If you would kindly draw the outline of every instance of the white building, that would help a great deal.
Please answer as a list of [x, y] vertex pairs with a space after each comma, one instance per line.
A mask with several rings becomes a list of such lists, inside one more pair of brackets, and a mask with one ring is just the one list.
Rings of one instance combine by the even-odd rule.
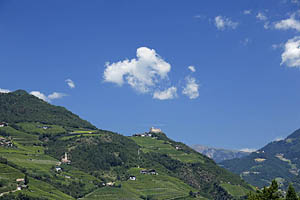
[[133, 181], [137, 180], [136, 179], [136, 177], [134, 176], [130, 176], [129, 179]]
[[160, 133], [163, 131], [161, 129], [157, 128], [151, 127], [149, 132], [154, 133]]
[[62, 164], [63, 163], [70, 164], [71, 162], [72, 161], [68, 160], [68, 157], [66, 151], [65, 154], [64, 158], [61, 159]]

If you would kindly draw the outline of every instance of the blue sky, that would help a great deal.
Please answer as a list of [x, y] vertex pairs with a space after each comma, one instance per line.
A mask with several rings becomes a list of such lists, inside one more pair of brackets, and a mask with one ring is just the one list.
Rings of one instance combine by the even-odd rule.
[[93, 123], [99, 128], [111, 130], [126, 135], [146, 131], [152, 126], [160, 127], [170, 138], [190, 144], [197, 144], [234, 149], [251, 148], [258, 148], [275, 139], [285, 137], [300, 126], [300, 36], [300, 2], [293, 0], [264, 1], [260, 0], [200, 1], [196, 0], [184, 1], [167, 0], [163, 1], [147, 1], [143, 0], [129, 1], [70, 1], [66, 0], [34, 1], [1, 0], [0, 5], [0, 67], [1, 71], [0, 86], [2, 92], [24, 89], [41, 98], [54, 104], [63, 106]]

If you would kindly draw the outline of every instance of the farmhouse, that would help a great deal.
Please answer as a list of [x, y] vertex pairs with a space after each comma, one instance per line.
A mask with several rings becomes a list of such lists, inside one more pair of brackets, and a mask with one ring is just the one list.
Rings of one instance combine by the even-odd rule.
[[8, 124], [4, 122], [0, 122], [0, 127], [8, 126]]
[[105, 184], [108, 186], [112, 186], [116, 183], [114, 182], [109, 182]]
[[0, 146], [9, 147], [13, 147], [13, 145], [12, 141], [8, 138], [2, 137], [0, 135]]
[[136, 179], [136, 177], [135, 176], [131, 176], [130, 175], [129, 180], [135, 181]]
[[25, 179], [23, 178], [20, 178], [16, 179], [16, 182], [25, 182]]
[[63, 170], [59, 167], [55, 167], [55, 171], [57, 172], [61, 172]]
[[157, 175], [159, 174], [155, 171], [157, 170], [151, 169], [149, 170], [141, 170], [140, 173], [143, 174]]

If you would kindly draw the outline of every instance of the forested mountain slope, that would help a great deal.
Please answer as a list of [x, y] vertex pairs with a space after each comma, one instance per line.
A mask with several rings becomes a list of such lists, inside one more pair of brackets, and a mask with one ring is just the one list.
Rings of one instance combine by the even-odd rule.
[[252, 188], [234, 174], [217, 166], [214, 161], [183, 144], [170, 139], [163, 133], [153, 133], [145, 137], [127, 137], [108, 131], [97, 129], [88, 122], [80, 118], [64, 108], [51, 105], [23, 91], [17, 91], [9, 94], [0, 94], [0, 119], [3, 123], [0, 128], [0, 199], [75, 199], [79, 198], [88, 199], [197, 199], [237, 199], [245, 195]]
[[248, 156], [238, 159], [228, 160], [221, 163], [223, 167], [243, 177], [247, 181], [252, 184], [256, 186], [261, 187], [269, 185], [272, 180], [275, 179], [280, 183], [282, 187], [286, 189], [288, 186], [288, 184], [292, 182], [297, 191], [300, 191], [300, 180], [299, 176], [300, 162], [300, 129], [294, 132], [285, 139], [278, 141], [273, 141], [257, 151], [252, 153]]

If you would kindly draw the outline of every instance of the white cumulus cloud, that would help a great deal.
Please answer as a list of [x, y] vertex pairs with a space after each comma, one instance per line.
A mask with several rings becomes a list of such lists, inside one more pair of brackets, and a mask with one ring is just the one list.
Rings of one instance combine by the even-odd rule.
[[150, 49], [146, 47], [141, 47], [137, 49], [136, 54], [137, 58], [134, 58], [130, 60], [126, 59], [125, 60], [113, 63], [106, 63], [106, 68], [103, 77], [105, 82], [110, 82], [115, 83], [121, 86], [126, 82], [133, 88], [142, 93], [152, 92], [150, 91], [164, 79], [168, 79], [168, 73], [171, 69], [171, 65], [165, 61], [158, 55], [154, 49]]
[[215, 26], [216, 26], [218, 30], [225, 30], [227, 28], [231, 29], [235, 29], [238, 25], [238, 22], [234, 22], [230, 19], [226, 17], [222, 16], [216, 16], [215, 19]]
[[173, 99], [177, 97], [177, 88], [173, 86], [174, 87], [171, 87], [163, 91], [155, 91], [153, 95], [153, 98], [156, 99], [162, 100]]
[[71, 89], [75, 88], [75, 84], [74, 81], [73, 81], [70, 79], [66, 79], [65, 81]]
[[196, 70], [194, 66], [188, 66], [188, 68], [191, 72], [195, 72]]
[[294, 29], [300, 32], [300, 21], [296, 19], [295, 20], [295, 15], [292, 15], [290, 18], [283, 20], [280, 21], [275, 23], [274, 28], [275, 26], [275, 29], [283, 30]]
[[288, 40], [284, 45], [284, 51], [281, 56], [282, 59], [281, 64], [282, 65], [284, 64], [289, 67], [300, 67], [300, 36], [297, 36], [293, 38]]
[[51, 102], [51, 100], [56, 99], [63, 98], [61, 97], [67, 96], [66, 94], [62, 93], [54, 92], [51, 94], [47, 96], [39, 91], [33, 91], [31, 92], [30, 93], [30, 94], [37, 97], [38, 98], [43, 100], [44, 101]]
[[33, 91], [29, 93], [32, 94], [30, 95], [36, 96], [36, 97], [45, 101], [49, 101], [48, 100], [47, 96], [42, 93], [38, 91]]
[[190, 99], [194, 99], [198, 97], [199, 95], [199, 84], [197, 83], [195, 78], [191, 77], [187, 76], [189, 77], [186, 77], [186, 85], [183, 90], [182, 93], [190, 98]]
[[6, 89], [4, 89], [0, 88], [0, 93], [7, 93], [12, 92], [10, 90]]

